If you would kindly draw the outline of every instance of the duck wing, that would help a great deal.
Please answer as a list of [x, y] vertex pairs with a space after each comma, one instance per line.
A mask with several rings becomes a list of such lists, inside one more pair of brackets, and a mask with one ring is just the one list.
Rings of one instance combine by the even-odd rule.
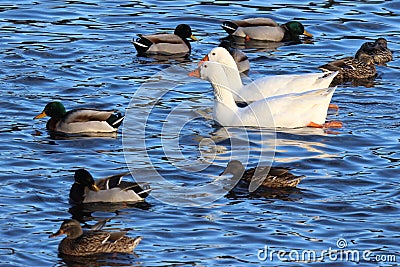
[[130, 175], [129, 171], [124, 173], [118, 174], [112, 176], [97, 180], [96, 185], [102, 190], [107, 190], [115, 188], [118, 188], [126, 192], [130, 190], [134, 191], [136, 194], [142, 198], [146, 198], [148, 196], [152, 189], [151, 189], [149, 184], [147, 183], [128, 182], [122, 180], [124, 176]]
[[319, 67], [318, 68], [323, 70], [326, 71], [338, 71], [344, 68], [347, 69], [355, 69], [353, 66], [354, 57], [345, 57], [332, 62], [326, 64]]
[[248, 19], [232, 21], [233, 24], [234, 22], [237, 26], [242, 27], [253, 27], [264, 26], [275, 27], [279, 26], [275, 21], [269, 18], [250, 18]]
[[[245, 173], [244, 177], [246, 181], [252, 184], [261, 185], [265, 187], [275, 188], [286, 187], [295, 187], [300, 181], [305, 176], [296, 176], [289, 172], [290, 169], [278, 167], [263, 166], [259, 167], [250, 169]], [[255, 189], [251, 191], [253, 191], [257, 188], [253, 188]]]
[[175, 44], [180, 44], [184, 43], [182, 39], [182, 38], [177, 35], [173, 34], [155, 34], [151, 35], [146, 35], [141, 37], [144, 38], [150, 41], [154, 44], [166, 43]]
[[91, 225], [90, 231], [98, 231], [102, 229], [105, 225], [105, 224], [112, 219], [108, 218], [107, 219], [103, 219], [98, 221], [97, 223], [92, 226]]
[[338, 72], [330, 72], [328, 73], [312, 73], [289, 75], [282, 75], [266, 76], [258, 79], [242, 87], [238, 93], [239, 94], [234, 96], [236, 101], [254, 102], [260, 99], [281, 95], [293, 93], [300, 93], [317, 89], [330, 87], [329, 86]]
[[122, 173], [110, 176], [105, 178], [99, 179], [96, 181], [96, 185], [101, 189], [99, 190], [107, 190], [112, 188], [119, 187], [123, 177], [129, 174], [129, 172], [125, 172], [123, 173]]
[[70, 111], [66, 113], [62, 120], [63, 123], [74, 123], [81, 122], [100, 121], [105, 121], [111, 117], [115, 111], [111, 110], [112, 111], [101, 111], [93, 109], [76, 109]]
[[126, 235], [127, 231], [122, 231], [118, 232], [111, 232], [109, 233], [109, 237], [103, 241], [103, 243], [108, 242], [116, 242]]
[[289, 169], [285, 168], [275, 167], [271, 167], [270, 172], [269, 170], [269, 175], [274, 176], [282, 176], [288, 173], [289, 173]]

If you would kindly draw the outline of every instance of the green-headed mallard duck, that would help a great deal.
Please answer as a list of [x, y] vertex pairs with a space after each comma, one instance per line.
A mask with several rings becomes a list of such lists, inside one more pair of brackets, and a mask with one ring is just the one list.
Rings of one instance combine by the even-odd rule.
[[393, 56], [391, 50], [388, 49], [387, 44], [387, 40], [384, 38], [379, 38], [374, 42], [365, 42], [356, 53], [356, 58], [359, 58], [360, 55], [365, 54], [371, 55], [373, 57], [375, 64], [382, 65], [383, 65], [388, 62], [393, 60]]
[[124, 118], [120, 113], [116, 113], [113, 110], [107, 111], [91, 109], [75, 109], [67, 112], [65, 108], [61, 102], [55, 101], [47, 104], [41, 114], [37, 115], [34, 119], [42, 118], [46, 116], [50, 117], [46, 126], [48, 130], [55, 132], [70, 134], [85, 133], [112, 133], [117, 132], [118, 128], [121, 124]]
[[191, 51], [191, 47], [190, 43], [186, 38], [190, 38], [193, 40], [197, 40], [193, 35], [190, 26], [186, 24], [181, 24], [176, 27], [174, 34], [163, 34], [141, 35], [135, 40], [132, 41], [139, 55], [147, 54], [158, 55], [188, 55]]
[[[260, 186], [270, 188], [275, 188], [296, 187], [304, 176], [296, 176], [289, 172], [287, 168], [274, 167], [266, 166], [262, 166], [245, 170], [243, 165], [240, 161], [236, 160], [231, 160], [228, 164], [222, 175], [229, 174], [236, 176], [241, 176], [241, 180], [247, 184], [249, 184], [253, 181], [256, 185], [256, 187]], [[253, 191], [257, 188], [250, 188], [250, 191]]]
[[333, 79], [332, 84], [337, 84], [342, 83], [347, 81], [367, 79], [372, 78], [376, 76], [376, 70], [373, 57], [369, 55], [364, 53], [360, 53], [357, 58], [352, 57], [348, 57], [342, 58], [321, 66], [319, 68], [324, 71], [339, 71], [338, 75]]
[[132, 253], [135, 248], [143, 238], [141, 237], [131, 238], [126, 236], [127, 231], [119, 232], [91, 231], [83, 231], [79, 222], [73, 219], [66, 219], [62, 224], [59, 230], [48, 237], [55, 237], [63, 234], [68, 235], [59, 243], [59, 253], [74, 256], [85, 256], [103, 253]]
[[77, 169], [74, 176], [75, 181], [70, 190], [69, 196], [71, 204], [76, 204], [98, 202], [134, 202], [143, 201], [149, 194], [151, 190], [148, 184], [139, 184], [135, 182], [130, 182], [122, 181], [123, 177], [129, 174], [128, 172], [100, 179], [95, 182], [91, 174], [86, 169]]
[[219, 47], [223, 47], [224, 48], [230, 53], [236, 64], [239, 72], [245, 72], [249, 71], [250, 67], [250, 63], [248, 58], [246, 54], [242, 51], [238, 49], [230, 47], [230, 42], [224, 40], [220, 43]]
[[230, 21], [223, 21], [222, 28], [229, 34], [235, 36], [246, 38], [247, 40], [252, 39], [256, 40], [271, 41], [279, 42], [284, 41], [297, 40], [299, 35], [304, 35], [309, 37], [313, 36], [305, 30], [303, 25], [299, 22], [295, 21], [291, 21], [281, 25], [279, 25], [271, 19], [267, 18], [249, 18], [249, 19]]

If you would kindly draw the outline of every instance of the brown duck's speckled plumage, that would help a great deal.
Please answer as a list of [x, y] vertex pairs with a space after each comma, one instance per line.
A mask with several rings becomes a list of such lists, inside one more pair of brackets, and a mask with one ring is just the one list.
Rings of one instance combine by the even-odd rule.
[[342, 58], [319, 67], [321, 69], [325, 71], [339, 71], [338, 75], [333, 79], [332, 84], [334, 85], [349, 81], [355, 80], [368, 79], [372, 78], [376, 76], [376, 69], [374, 63], [374, 59], [369, 55], [365, 54], [361, 54], [358, 58], [350, 57]]
[[387, 40], [384, 38], [379, 38], [374, 42], [365, 42], [356, 53], [355, 57], [359, 59], [359, 56], [363, 54], [367, 54], [373, 57], [375, 64], [382, 65], [383, 65], [388, 62], [393, 60], [393, 56], [391, 50], [388, 49], [387, 44]]
[[264, 166], [260, 166], [256, 168], [245, 170], [243, 165], [240, 161], [236, 160], [231, 160], [228, 164], [226, 168], [222, 174], [233, 174], [233, 179], [237, 180], [238, 179], [246, 183], [249, 183], [253, 180], [257, 181], [261, 181], [261, 186], [271, 188], [279, 188], [296, 187], [304, 176], [297, 176], [289, 172], [287, 168]]
[[62, 240], [59, 245], [59, 252], [63, 254], [75, 256], [84, 256], [102, 253], [132, 253], [135, 248], [141, 240], [142, 237], [131, 238], [126, 236], [126, 232], [115, 232], [93, 231], [83, 232], [79, 222], [75, 220], [71, 219], [69, 220], [65, 220], [61, 226], [58, 232], [49, 237], [54, 237], [63, 234], [68, 236]]
[[292, 187], [296, 187], [304, 176], [297, 176], [289, 172], [289, 170], [285, 168], [276, 167], [258, 167], [256, 173], [256, 168], [252, 168], [245, 171], [242, 178], [246, 182], [250, 183], [251, 179], [259, 175], [265, 175], [265, 170], [269, 169], [269, 171], [262, 183], [262, 186], [272, 188]]

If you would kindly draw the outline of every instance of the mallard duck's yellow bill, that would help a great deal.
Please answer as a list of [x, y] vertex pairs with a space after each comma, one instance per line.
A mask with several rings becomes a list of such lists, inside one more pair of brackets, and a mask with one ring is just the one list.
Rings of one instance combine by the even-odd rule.
[[47, 116], [47, 115], [44, 111], [38, 115], [33, 118], [35, 119], [39, 119]]
[[308, 37], [313, 37], [313, 35], [308, 32], [305, 30], [304, 29], [303, 35], [307, 36]]
[[95, 184], [91, 186], [91, 189], [94, 191], [100, 191], [100, 188]]
[[206, 55], [206, 57], [205, 55], [197, 65], [200, 66], [205, 62], [210, 60], [209, 59], [208, 55]]
[[61, 230], [57, 231], [57, 232], [50, 235], [49, 238], [51, 238], [64, 234], [64, 231], [62, 230]]
[[190, 38], [191, 39], [195, 41], [199, 41], [198, 40], [194, 35], [191, 35]]
[[200, 69], [198, 68], [194, 70], [189, 73], [188, 76], [200, 78]]

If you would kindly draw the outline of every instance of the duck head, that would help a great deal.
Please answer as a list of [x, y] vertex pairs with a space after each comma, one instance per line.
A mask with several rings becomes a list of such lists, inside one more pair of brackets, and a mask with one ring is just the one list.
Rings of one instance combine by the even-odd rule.
[[77, 169], [79, 170], [75, 171], [74, 180], [75, 178], [75, 183], [83, 185], [89, 188], [90, 190], [95, 191], [99, 191], [100, 189], [95, 183], [95, 182], [92, 176], [87, 170], [83, 169]]
[[179, 36], [183, 39], [189, 38], [195, 41], [197, 41], [197, 39], [192, 33], [192, 31], [189, 25], [185, 24], [179, 24], [175, 29], [174, 34]]
[[387, 40], [384, 38], [379, 38], [375, 41], [374, 48], [377, 49], [387, 49]]
[[237, 66], [233, 58], [227, 49], [226, 49], [222, 47], [217, 47], [213, 49], [198, 63], [199, 66], [205, 62], [208, 61], [217, 62], [227, 66], [234, 69], [237, 69]]
[[36, 119], [42, 118], [46, 116], [48, 116], [52, 118], [62, 118], [66, 113], [66, 112], [65, 108], [61, 102], [55, 101], [47, 104], [42, 112], [38, 115], [33, 118]]
[[68, 239], [75, 239], [79, 237], [83, 234], [83, 231], [78, 221], [73, 219], [66, 219], [68, 220], [64, 220], [64, 221], [57, 232], [49, 236], [49, 238], [51, 238], [64, 234], [66, 234]]
[[287, 29], [290, 34], [294, 36], [304, 35], [308, 37], [312, 37], [313, 35], [307, 32], [304, 27], [300, 22], [295, 21], [291, 21], [284, 24], [284, 25]]

